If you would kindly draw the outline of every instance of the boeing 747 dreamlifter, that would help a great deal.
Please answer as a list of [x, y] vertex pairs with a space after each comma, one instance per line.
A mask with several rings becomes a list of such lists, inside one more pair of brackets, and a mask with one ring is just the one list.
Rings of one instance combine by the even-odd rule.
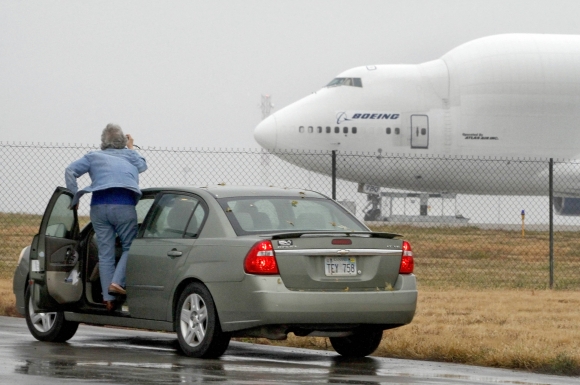
[[[435, 60], [420, 64], [371, 65], [350, 69], [340, 74], [322, 89], [286, 107], [264, 119], [255, 129], [255, 138], [262, 147], [289, 161], [309, 170], [329, 173], [328, 162], [318, 163], [311, 158], [294, 156], [282, 153], [287, 150], [336, 150], [342, 153], [406, 154], [434, 157], [428, 162], [400, 162], [387, 165], [375, 156], [369, 164], [337, 169], [339, 178], [365, 184], [417, 191], [504, 195], [548, 195], [547, 165], [538, 163], [533, 166], [508, 159], [580, 159], [580, 35], [507, 34], [482, 38], [463, 44]], [[564, 215], [580, 215], [580, 167], [569, 164], [554, 167], [554, 205], [558, 213]], [[441, 159], [455, 156], [482, 157], [507, 160], [494, 163], [493, 169], [483, 162], [460, 162], [452, 169], [441, 168]]]

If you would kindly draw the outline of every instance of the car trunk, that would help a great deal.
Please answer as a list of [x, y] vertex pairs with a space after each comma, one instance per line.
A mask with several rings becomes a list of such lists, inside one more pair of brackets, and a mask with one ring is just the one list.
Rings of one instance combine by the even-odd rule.
[[402, 239], [392, 239], [392, 234], [375, 233], [355, 234], [303, 233], [290, 235], [285, 238], [282, 234], [274, 237], [272, 241], [281, 278], [285, 286], [292, 290], [329, 290], [333, 291], [364, 290], [391, 290], [398, 278], [402, 252]]

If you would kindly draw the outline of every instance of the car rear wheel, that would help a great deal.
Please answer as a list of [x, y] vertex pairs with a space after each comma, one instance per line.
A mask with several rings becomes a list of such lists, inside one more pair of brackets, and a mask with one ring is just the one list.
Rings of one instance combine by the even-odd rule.
[[376, 350], [380, 343], [382, 338], [382, 330], [375, 328], [365, 328], [356, 330], [352, 335], [345, 337], [330, 337], [330, 342], [336, 352], [345, 357], [364, 357], [371, 354]]
[[77, 330], [79, 323], [65, 320], [63, 312], [35, 312], [32, 301], [30, 288], [27, 288], [25, 294], [25, 315], [28, 328], [32, 335], [38, 340], [48, 342], [64, 342], [73, 337]]
[[182, 292], [175, 311], [175, 326], [181, 351], [188, 356], [198, 358], [213, 358], [221, 356], [226, 350], [229, 344], [231, 337], [231, 333], [224, 333], [221, 329], [215, 305], [210, 293], [208, 289], [200, 283], [190, 283]]

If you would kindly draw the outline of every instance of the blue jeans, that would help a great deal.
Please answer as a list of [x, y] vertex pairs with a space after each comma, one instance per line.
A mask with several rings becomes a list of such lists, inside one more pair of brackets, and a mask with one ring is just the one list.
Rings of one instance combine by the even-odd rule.
[[[126, 266], [128, 254], [131, 244], [137, 233], [138, 228], [137, 223], [137, 217], [135, 206], [131, 205], [105, 204], [92, 206], [91, 205], [90, 216], [97, 240], [98, 250], [100, 279], [103, 293], [103, 299], [110, 302], [116, 298], [108, 293], [108, 287], [113, 282], [125, 287], [125, 280]], [[118, 234], [122, 245], [122, 255], [115, 268], [115, 241]]]

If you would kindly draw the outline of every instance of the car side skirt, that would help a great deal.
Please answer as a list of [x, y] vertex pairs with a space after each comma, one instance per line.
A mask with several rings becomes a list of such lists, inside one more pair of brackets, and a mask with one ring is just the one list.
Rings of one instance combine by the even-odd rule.
[[65, 320], [72, 321], [93, 325], [105, 325], [126, 327], [159, 331], [163, 331], [174, 332], [174, 326], [173, 322], [150, 320], [125, 317], [102, 315], [88, 314], [84, 314], [72, 312], [64, 312]]

